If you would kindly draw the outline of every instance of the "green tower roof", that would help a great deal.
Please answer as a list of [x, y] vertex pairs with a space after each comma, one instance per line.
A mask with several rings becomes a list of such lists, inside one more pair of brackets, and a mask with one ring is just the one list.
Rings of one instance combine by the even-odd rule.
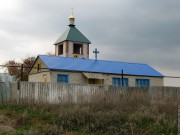
[[54, 44], [55, 45], [64, 41], [71, 41], [75, 42], [86, 43], [90, 44], [91, 43], [78, 29], [73, 25], [69, 25], [69, 27], [61, 36]]

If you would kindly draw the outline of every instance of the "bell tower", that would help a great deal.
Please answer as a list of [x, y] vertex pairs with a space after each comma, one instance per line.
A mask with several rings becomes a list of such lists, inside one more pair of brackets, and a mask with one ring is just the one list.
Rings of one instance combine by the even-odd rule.
[[91, 42], [76, 28], [74, 22], [75, 22], [75, 18], [73, 14], [69, 16], [69, 23], [68, 28], [59, 38], [54, 44], [55, 46], [55, 55], [58, 56], [70, 57], [77, 58], [84, 58], [89, 59], [89, 44], [91, 44]]

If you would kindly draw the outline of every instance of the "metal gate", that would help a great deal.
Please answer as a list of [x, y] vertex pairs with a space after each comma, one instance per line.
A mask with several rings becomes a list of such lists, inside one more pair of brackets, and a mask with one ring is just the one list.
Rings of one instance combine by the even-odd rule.
[[8, 99], [9, 85], [9, 83], [4, 82], [0, 82], [0, 103], [3, 104], [7, 103]]

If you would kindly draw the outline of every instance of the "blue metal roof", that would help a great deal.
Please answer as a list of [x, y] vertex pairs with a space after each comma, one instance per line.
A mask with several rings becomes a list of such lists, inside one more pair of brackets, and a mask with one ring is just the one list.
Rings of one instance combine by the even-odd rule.
[[118, 62], [114, 61], [98, 60], [75, 58], [63, 57], [57, 56], [39, 55], [39, 57], [46, 65], [49, 69], [58, 70], [78, 71], [85, 72], [91, 72], [117, 74], [121, 74], [122, 69], [124, 73], [124, 74], [128, 75], [147, 76], [152, 76], [163, 77], [163, 75], [148, 65], [146, 64], [134, 63]]

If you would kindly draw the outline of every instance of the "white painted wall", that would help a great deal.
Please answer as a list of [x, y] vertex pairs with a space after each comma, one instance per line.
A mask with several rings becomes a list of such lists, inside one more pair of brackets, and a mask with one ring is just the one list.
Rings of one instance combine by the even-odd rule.
[[[87, 84], [88, 82], [86, 77], [80, 72], [71, 72], [63, 71], [59, 72], [52, 71], [50, 72], [43, 72], [32, 74], [29, 75], [29, 82], [43, 82], [44, 80], [44, 75], [47, 75], [47, 81], [50, 82], [57, 82], [57, 74], [64, 74], [69, 76], [69, 83], [72, 84]], [[150, 86], [164, 86], [164, 80], [163, 78], [155, 77], [136, 76], [125, 76], [124, 74], [124, 78], [128, 78], [129, 82], [129, 86], [131, 87], [135, 87], [135, 80], [138, 79], [150, 79]], [[104, 81], [104, 85], [112, 85], [112, 78], [115, 77], [121, 78], [123, 76], [119, 75], [107, 74], [102, 74], [104, 75], [106, 79]]]

